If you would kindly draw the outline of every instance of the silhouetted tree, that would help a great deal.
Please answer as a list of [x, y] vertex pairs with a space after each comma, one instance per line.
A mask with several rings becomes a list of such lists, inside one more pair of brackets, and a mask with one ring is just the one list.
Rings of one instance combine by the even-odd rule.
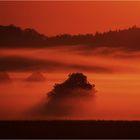
[[87, 34], [83, 35], [84, 34], [75, 35], [63, 34], [55, 36], [49, 37], [39, 33], [33, 29], [28, 28], [23, 30], [19, 27], [17, 27], [13, 25], [8, 25], [10, 26], [0, 26], [0, 46], [3, 47], [36, 47], [40, 46], [44, 47], [49, 46], [68, 45], [84, 45], [89, 46], [92, 48], [97, 48], [106, 46], [107, 47], [117, 48], [120, 47], [127, 50], [140, 50], [140, 28], [136, 27], [138, 26], [133, 26], [130, 28], [122, 30], [118, 30], [105, 32], [101, 33], [98, 32], [97, 31], [95, 35], [91, 34]]
[[[90, 84], [87, 80], [87, 78], [84, 74], [80, 73], [71, 73], [73, 74], [69, 74], [68, 79], [62, 83], [60, 84], [55, 84], [54, 89], [47, 95], [50, 97], [54, 96], [55, 97], [60, 97], [73, 96], [77, 95], [75, 96], [82, 96], [80, 95], [84, 96], [83, 95], [82, 93], [83, 93], [82, 90], [89, 91], [93, 89], [94, 91], [95, 89], [94, 90], [95, 85], [93, 84], [94, 85]], [[80, 92], [76, 92], [75, 94], [75, 90], [81, 90], [81, 94]], [[83, 94], [86, 94], [84, 95], [87, 96], [87, 92]]]

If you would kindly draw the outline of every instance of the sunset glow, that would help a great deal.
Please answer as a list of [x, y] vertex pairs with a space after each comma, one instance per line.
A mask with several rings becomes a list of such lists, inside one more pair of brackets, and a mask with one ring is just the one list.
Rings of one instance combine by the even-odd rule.
[[[0, 4], [0, 87], [0, 120], [49, 120], [58, 119], [63, 120], [67, 119], [99, 120], [140, 120], [140, 64], [139, 66], [140, 58], [140, 1], [131, 2], [123, 1], [74, 1], [1, 1]], [[71, 95], [65, 96], [65, 92]], [[87, 96], [87, 94], [92, 96]]]
[[139, 12], [140, 12], [140, 1], [132, 1], [128, 2], [122, 1], [107, 1], [109, 2], [103, 1], [40, 1], [25, 1], [13, 2], [15, 1], [8, 2], [0, 1], [0, 24], [3, 25], [15, 24], [24, 28], [30, 27], [35, 29], [40, 32], [50, 36], [64, 33], [77, 34], [95, 33], [96, 31], [100, 31], [100, 32], [117, 29], [122, 29], [130, 27], [134, 25], [140, 26]]

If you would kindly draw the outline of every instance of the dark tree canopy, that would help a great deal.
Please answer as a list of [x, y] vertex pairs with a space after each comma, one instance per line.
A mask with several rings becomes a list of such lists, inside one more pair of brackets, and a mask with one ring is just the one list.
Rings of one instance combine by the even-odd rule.
[[84, 74], [80, 73], [71, 73], [73, 74], [69, 74], [68, 79], [62, 84], [64, 87], [71, 88], [77, 88], [88, 89], [89, 90], [90, 88], [91, 90], [94, 85], [91, 85], [87, 80], [87, 78]]
[[[94, 85], [90, 84], [87, 80], [87, 78], [84, 74], [80, 73], [71, 73], [73, 74], [69, 74], [68, 79], [62, 83], [59, 84], [55, 84], [54, 89], [49, 93], [49, 97], [60, 97], [73, 96], [77, 95], [75, 96], [79, 96], [83, 95], [83, 91], [82, 93], [83, 90], [87, 91], [94, 90], [95, 85], [93, 84]], [[81, 90], [81, 92], [77, 92], [77, 91], [75, 93], [75, 90], [80, 90], [79, 91]]]

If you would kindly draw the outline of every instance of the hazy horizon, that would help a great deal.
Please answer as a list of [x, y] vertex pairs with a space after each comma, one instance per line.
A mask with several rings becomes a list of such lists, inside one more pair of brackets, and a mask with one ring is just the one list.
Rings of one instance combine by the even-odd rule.
[[130, 27], [134, 25], [140, 26], [139, 13], [140, 5], [140, 1], [107, 1], [0, 1], [0, 12], [2, 13], [0, 16], [0, 24], [5, 25], [14, 24], [23, 28], [29, 27], [34, 28], [39, 32], [45, 34], [49, 36], [53, 36], [59, 34], [66, 34], [64, 33], [73, 34], [80, 34], [95, 33], [96, 31], [101, 32], [118, 29], [122, 29]]
[[[16, 26], [0, 26], [0, 120], [48, 120], [53, 119], [68, 120], [72, 119], [79, 120], [136, 120], [140, 121], [140, 101], [139, 103], [140, 95], [140, 33], [140, 22], [139, 16], [140, 8], [140, 1], [122, 1], [71, 1], [0, 1], [0, 25], [8, 25], [12, 24]], [[60, 35], [53, 38], [48, 38], [41, 35], [42, 33], [48, 36]], [[95, 34], [96, 31], [103, 33], [98, 33], [94, 36], [86, 35], [88, 33]], [[69, 79], [71, 73], [73, 73], [77, 75]], [[59, 34], [65, 34], [77, 35], [78, 36], [61, 35]], [[21, 30], [27, 28], [29, 29], [23, 30]]]

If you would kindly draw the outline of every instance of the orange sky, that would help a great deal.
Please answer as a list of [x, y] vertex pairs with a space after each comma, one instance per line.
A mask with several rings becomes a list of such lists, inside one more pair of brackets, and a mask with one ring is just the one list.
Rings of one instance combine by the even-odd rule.
[[70, 1], [69, 2], [63, 1], [51, 1], [33, 2], [29, 1], [15, 2], [2, 2], [1, 0], [0, 5], [0, 24], [4, 25], [11, 24], [15, 24], [24, 28], [27, 27], [31, 27], [42, 33], [49, 35], [54, 35], [62, 33], [69, 33], [73, 34], [84, 33], [93, 33], [98, 30], [99, 31], [105, 31], [111, 29], [122, 28], [126, 28], [135, 25], [140, 26], [140, 1], [130, 2], [108, 2], [82, 1], [76, 1], [78, 2]]

